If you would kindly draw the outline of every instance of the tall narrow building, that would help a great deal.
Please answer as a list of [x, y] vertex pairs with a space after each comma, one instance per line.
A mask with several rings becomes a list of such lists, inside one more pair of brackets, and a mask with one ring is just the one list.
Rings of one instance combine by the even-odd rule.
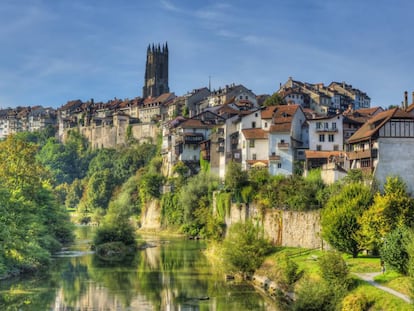
[[152, 97], [156, 97], [164, 93], [169, 93], [168, 78], [168, 48], [167, 43], [160, 48], [160, 45], [156, 46], [152, 45], [152, 48], [149, 44], [147, 51], [147, 55], [145, 75], [145, 80], [143, 90], [143, 98]]

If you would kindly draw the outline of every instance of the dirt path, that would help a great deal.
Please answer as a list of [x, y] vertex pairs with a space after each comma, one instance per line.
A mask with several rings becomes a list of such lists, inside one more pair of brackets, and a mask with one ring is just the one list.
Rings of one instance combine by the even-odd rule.
[[400, 298], [410, 303], [412, 301], [411, 300], [408, 296], [401, 293], [390, 288], [383, 286], [378, 283], [374, 281], [374, 277], [382, 273], [380, 272], [376, 272], [374, 273], [354, 273], [356, 276], [374, 286], [380, 289]]

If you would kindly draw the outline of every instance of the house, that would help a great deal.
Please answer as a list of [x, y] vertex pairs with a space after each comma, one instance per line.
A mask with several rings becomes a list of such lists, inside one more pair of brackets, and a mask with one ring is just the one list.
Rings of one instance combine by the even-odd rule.
[[141, 122], [146, 123], [153, 121], [163, 120], [164, 121], [168, 119], [168, 104], [167, 106], [168, 101], [172, 100], [176, 97], [174, 93], [164, 93], [157, 97], [148, 97], [144, 99], [140, 106], [138, 110], [139, 116], [138, 116]]
[[343, 122], [343, 135], [344, 143], [348, 139], [366, 122], [375, 115], [379, 113], [385, 111], [381, 107], [363, 108], [364, 109], [353, 110], [351, 104], [348, 109], [343, 113], [344, 117]]
[[[292, 175], [295, 171], [295, 166], [298, 161], [304, 161], [304, 152], [309, 146], [308, 125], [301, 105], [295, 104], [293, 105], [285, 105], [268, 107], [262, 110], [262, 119], [267, 121], [271, 113], [270, 127], [268, 129], [268, 146], [269, 173], [272, 175], [284, 174], [282, 175]], [[267, 129], [266, 125], [268, 122], [264, 121], [264, 128]]]
[[324, 164], [334, 162], [341, 166], [344, 166], [344, 161], [343, 148], [344, 144], [343, 137], [343, 114], [338, 114], [333, 116], [319, 117], [307, 120], [309, 127], [309, 150], [305, 151], [306, 160], [305, 169], [308, 170], [321, 167]]
[[[355, 88], [351, 85], [344, 82], [333, 82], [327, 87], [330, 89], [335, 90], [339, 93], [344, 95], [344, 98], [348, 97], [351, 98], [352, 102], [351, 103], [356, 110], [363, 108], [369, 108], [370, 106], [370, 97], [364, 92], [360, 90]], [[345, 103], [341, 104], [344, 106], [348, 106], [346, 101]]]
[[350, 169], [359, 169], [372, 174], [382, 188], [388, 175], [398, 175], [406, 182], [409, 192], [413, 194], [414, 188], [414, 160], [412, 150], [414, 150], [414, 117], [411, 113], [398, 108], [394, 108], [379, 113], [375, 115], [368, 121], [347, 140], [346, 153], [349, 163]]

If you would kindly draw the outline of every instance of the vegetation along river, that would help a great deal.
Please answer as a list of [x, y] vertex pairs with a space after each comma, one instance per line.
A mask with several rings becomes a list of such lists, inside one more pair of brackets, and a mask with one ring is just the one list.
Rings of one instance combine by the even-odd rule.
[[258, 293], [250, 284], [225, 281], [222, 273], [216, 273], [215, 268], [210, 265], [202, 252], [205, 247], [204, 241], [191, 241], [181, 238], [143, 235], [139, 237], [146, 242], [147, 247], [139, 251], [132, 257], [120, 262], [109, 262], [100, 260], [89, 248], [93, 227], [82, 226], [76, 229], [76, 241], [71, 247], [55, 256], [49, 270], [38, 275], [27, 278], [4, 280], [0, 282], [0, 310], [197, 310], [275, 310], [273, 303]]

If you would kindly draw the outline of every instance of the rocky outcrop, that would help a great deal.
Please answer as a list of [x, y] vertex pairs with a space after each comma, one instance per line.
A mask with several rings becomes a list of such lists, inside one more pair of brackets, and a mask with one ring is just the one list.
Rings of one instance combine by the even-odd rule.
[[140, 229], [147, 230], [160, 230], [161, 228], [161, 210], [160, 201], [158, 200], [152, 200], [148, 202], [147, 202], [141, 213], [141, 224]]

